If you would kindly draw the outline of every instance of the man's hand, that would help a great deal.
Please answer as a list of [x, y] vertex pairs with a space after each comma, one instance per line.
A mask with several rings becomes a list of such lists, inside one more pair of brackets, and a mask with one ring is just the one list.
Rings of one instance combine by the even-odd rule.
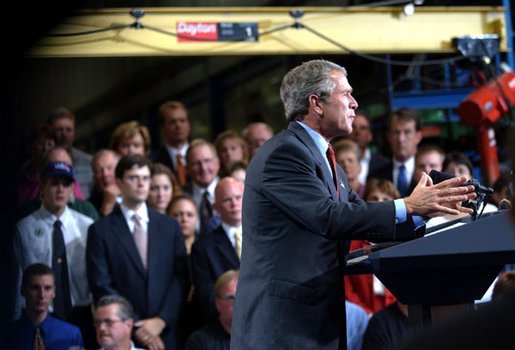
[[141, 320], [135, 323], [135, 327], [137, 328], [135, 332], [135, 336], [138, 341], [139, 342], [150, 350], [165, 350], [164, 344], [159, 336], [167, 324], [159, 317], [152, 318]]
[[116, 204], [116, 199], [121, 193], [120, 189], [114, 184], [105, 188], [103, 194], [103, 203], [102, 203], [99, 211], [103, 214], [101, 215], [107, 215], [111, 213], [113, 209]]
[[474, 186], [459, 186], [468, 180], [464, 177], [456, 177], [433, 185], [431, 178], [426, 173], [422, 173], [421, 179], [409, 197], [404, 198], [406, 209], [408, 214], [426, 217], [432, 217], [447, 214], [455, 215], [461, 213], [471, 214], [473, 211], [469, 208], [462, 207], [461, 202], [476, 198], [474, 191]]

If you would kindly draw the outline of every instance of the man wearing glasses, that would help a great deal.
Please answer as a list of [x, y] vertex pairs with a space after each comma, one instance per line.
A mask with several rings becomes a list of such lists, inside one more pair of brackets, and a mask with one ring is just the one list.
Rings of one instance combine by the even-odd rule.
[[230, 338], [233, 309], [233, 304], [238, 282], [239, 272], [236, 270], [228, 270], [219, 277], [215, 285], [215, 306], [219, 313], [218, 319], [208, 324], [201, 329], [193, 333], [188, 339], [185, 346], [185, 350], [229, 350], [230, 346]]
[[131, 340], [131, 335], [134, 324], [132, 307], [128, 301], [121, 296], [113, 295], [107, 295], [100, 298], [97, 304], [94, 323], [96, 330], [97, 343], [102, 347], [100, 350], [143, 350], [140, 348], [136, 348]]

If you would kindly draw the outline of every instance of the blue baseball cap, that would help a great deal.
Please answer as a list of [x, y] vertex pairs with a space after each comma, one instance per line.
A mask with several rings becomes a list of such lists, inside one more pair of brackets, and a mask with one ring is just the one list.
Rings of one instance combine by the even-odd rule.
[[74, 181], [74, 177], [72, 167], [66, 163], [62, 162], [50, 162], [43, 169], [41, 177], [44, 179], [44, 178], [61, 176], [67, 177], [73, 181]]

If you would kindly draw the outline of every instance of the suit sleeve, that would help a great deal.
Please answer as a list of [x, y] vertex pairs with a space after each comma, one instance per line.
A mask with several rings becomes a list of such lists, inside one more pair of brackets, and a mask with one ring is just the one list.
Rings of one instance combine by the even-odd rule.
[[109, 270], [109, 264], [107, 258], [106, 244], [105, 239], [94, 223], [88, 229], [88, 234], [86, 250], [86, 262], [88, 282], [95, 302], [104, 295], [119, 294], [113, 287]]
[[395, 240], [395, 210], [393, 202], [367, 203], [358, 198], [356, 194], [347, 188], [341, 190], [348, 191], [342, 195], [346, 200], [337, 202], [332, 199], [326, 183], [322, 179], [322, 171], [307, 147], [290, 142], [281, 145], [272, 152], [266, 162], [261, 178], [263, 195], [268, 198], [286, 215], [295, 222], [307, 228], [315, 234], [323, 236], [329, 239], [365, 239], [374, 241], [387, 240]]
[[217, 278], [211, 272], [211, 268], [207, 256], [203, 242], [199, 240], [193, 245], [191, 254], [193, 275], [194, 291], [194, 301], [198, 306], [204, 317], [204, 322], [212, 315], [216, 315], [217, 313], [214, 307], [214, 280]]
[[183, 237], [180, 228], [174, 220], [172, 228], [167, 227], [167, 229], [172, 230], [174, 235], [174, 243], [173, 276], [171, 279], [162, 302], [158, 316], [166, 322], [167, 326], [173, 327], [177, 324], [182, 305], [184, 304], [185, 298], [185, 285], [186, 281], [185, 270], [186, 272], [185, 264], [187, 263], [185, 246]]

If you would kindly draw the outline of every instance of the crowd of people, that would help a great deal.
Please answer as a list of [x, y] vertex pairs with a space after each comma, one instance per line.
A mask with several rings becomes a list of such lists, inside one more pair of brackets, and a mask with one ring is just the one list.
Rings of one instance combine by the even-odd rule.
[[[90, 155], [74, 147], [75, 117], [69, 109], [58, 108], [50, 113], [45, 124], [33, 136], [31, 157], [20, 171], [18, 190], [19, 217], [13, 242], [18, 276], [14, 297], [13, 334], [17, 349], [59, 349], [72, 348], [123, 350], [143, 348], [152, 350], [175, 349], [229, 349], [233, 308], [239, 277], [240, 263], [243, 255], [242, 287], [246, 294], [262, 301], [262, 287], [283, 298], [298, 298], [288, 292], [286, 282], [277, 280], [274, 285], [261, 285], [249, 265], [260, 266], [264, 272], [271, 267], [265, 251], [255, 252], [268, 240], [279, 239], [265, 233], [258, 239], [246, 235], [242, 222], [256, 230], [276, 230], [280, 222], [273, 217], [281, 214], [263, 201], [270, 196], [282, 203], [299, 198], [305, 184], [298, 177], [296, 186], [282, 185], [278, 178], [307, 170], [291, 159], [299, 151], [284, 145], [289, 141], [283, 134], [274, 144], [282, 153], [270, 153], [270, 147], [256, 156], [256, 152], [275, 134], [272, 128], [263, 122], [250, 123], [243, 131], [226, 130], [213, 140], [191, 139], [190, 117], [187, 109], [180, 101], [168, 101], [161, 105], [158, 113], [163, 145], [153, 148], [148, 127], [135, 120], [118, 125], [113, 132], [108, 147]], [[333, 173], [337, 197], [350, 190], [349, 198], [361, 198], [369, 203], [385, 202], [376, 208], [386, 208], [386, 202], [409, 196], [417, 189], [431, 170], [448, 172], [464, 180], [471, 179], [473, 172], [472, 163], [462, 152], [445, 153], [439, 145], [423, 142], [420, 119], [415, 110], [404, 108], [389, 114], [386, 133], [392, 156], [372, 151], [373, 133], [368, 116], [358, 110], [352, 118], [352, 131], [331, 141], [335, 159], [345, 173]], [[324, 311], [347, 313], [347, 343], [350, 349], [382, 349], [392, 347], [408, 330], [406, 305], [401, 304], [374, 275], [345, 276], [344, 290], [337, 288], [329, 293], [346, 294], [347, 306]], [[315, 94], [308, 115], [291, 114], [291, 134], [304, 132], [325, 100]], [[502, 176], [496, 184], [491, 207], [507, 196], [508, 181]], [[274, 260], [282, 265], [296, 253], [288, 247], [277, 243]], [[358, 234], [350, 245], [350, 251], [374, 244]], [[245, 188], [252, 193], [249, 202], [260, 201], [261, 206], [242, 208]], [[469, 212], [452, 211], [447, 218], [438, 217], [427, 221], [428, 226]], [[316, 276], [317, 261], [306, 255], [304, 263], [312, 265], [314, 280], [333, 277]], [[291, 311], [300, 317], [316, 317], [316, 312], [307, 308]], [[279, 305], [265, 303], [260, 311], [255, 304], [245, 311], [259, 312]], [[291, 203], [298, 213], [287, 213], [293, 217], [303, 212], [303, 202]], [[309, 290], [299, 290], [299, 298], [318, 298]], [[293, 231], [302, 226], [300, 218], [286, 223]], [[240, 314], [234, 319], [244, 324], [252, 313]], [[241, 337], [253, 337], [240, 330], [235, 344], [245, 344]], [[295, 272], [283, 265], [280, 275], [295, 276]], [[299, 247], [311, 237], [286, 242]], [[242, 254], [248, 244], [258, 247], [249, 255]], [[272, 315], [263, 318], [268, 327], [275, 327]], [[315, 243], [322, 252], [328, 249], [323, 240]], [[257, 221], [269, 209], [268, 223]], [[246, 181], [247, 164], [255, 157], [253, 163]], [[266, 166], [274, 167], [275, 173], [262, 171]], [[311, 215], [326, 209], [311, 207]], [[350, 108], [353, 112], [358, 105], [350, 100]], [[427, 212], [415, 207], [414, 214]]]

